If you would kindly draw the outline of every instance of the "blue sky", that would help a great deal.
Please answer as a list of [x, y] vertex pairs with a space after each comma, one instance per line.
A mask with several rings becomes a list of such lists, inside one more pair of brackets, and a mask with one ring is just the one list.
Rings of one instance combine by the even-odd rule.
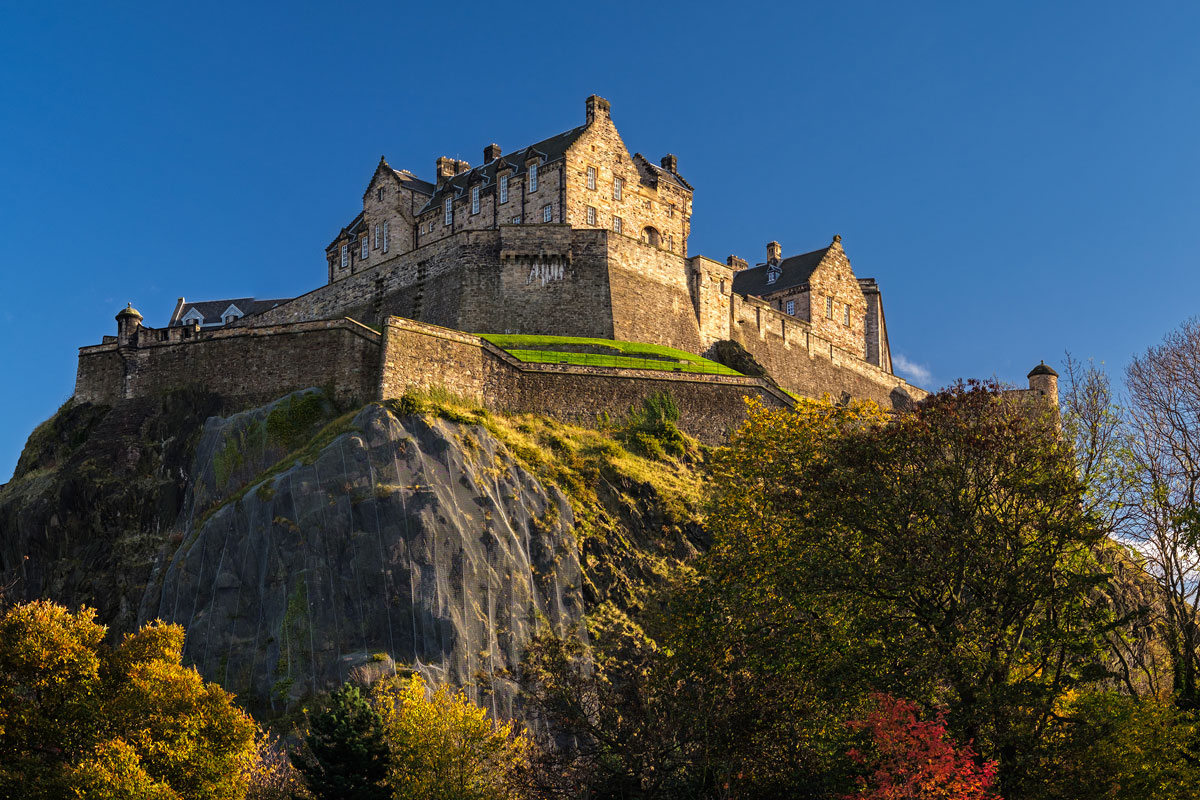
[[114, 313], [131, 300], [151, 325], [164, 325], [177, 297], [291, 296], [324, 280], [323, 247], [355, 213], [379, 156], [429, 178], [437, 155], [456, 155], [475, 163], [492, 140], [508, 151], [581, 123], [587, 94], [606, 96], [628, 146], [654, 159], [671, 151], [696, 191], [690, 253], [763, 261], [766, 241], [779, 239], [787, 255], [822, 247], [838, 232], [857, 273], [881, 282], [894, 356], [929, 387], [972, 375], [1019, 383], [1040, 358], [1057, 365], [1066, 350], [1119, 368], [1197, 310], [1194, 276], [1200, 257], [1199, 49], [1200, 5], [1180, 3], [997, 3], [478, 4], [456, 3], [223, 4], [6, 4], [0, 15], [0, 232], [3, 237], [0, 367], [10, 379], [0, 398], [0, 481], [9, 476], [28, 432], [72, 394], [76, 348], [115, 332]]

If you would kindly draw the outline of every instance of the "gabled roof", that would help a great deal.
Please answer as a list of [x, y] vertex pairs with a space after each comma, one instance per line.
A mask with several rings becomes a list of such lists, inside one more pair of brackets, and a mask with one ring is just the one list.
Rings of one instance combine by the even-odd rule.
[[467, 191], [467, 187], [479, 181], [485, 187], [495, 183], [497, 170], [510, 169], [515, 176], [526, 172], [526, 161], [537, 156], [539, 165], [554, 162], [564, 157], [567, 150], [587, 128], [585, 124], [505, 155], [448, 179], [441, 187], [436, 187], [428, 203], [417, 212], [420, 214], [440, 206], [446, 196], [458, 197]]
[[190, 312], [194, 311], [201, 316], [201, 325], [206, 327], [224, 325], [224, 314], [233, 306], [246, 317], [275, 307], [289, 301], [291, 298], [256, 300], [252, 298], [242, 298], [206, 301], [189, 302], [180, 298], [167, 326], [179, 324], [185, 317], [196, 315]]
[[664, 179], [690, 191], [694, 191], [692, 186], [677, 173], [673, 172], [653, 163], [640, 153], [636, 153], [632, 156], [635, 161], [649, 177], [656, 181]]
[[780, 275], [773, 283], [768, 283], [768, 265], [764, 264], [735, 273], [732, 284], [732, 292], [742, 295], [762, 296], [783, 290], [802, 286], [808, 282], [812, 274], [833, 245], [821, 249], [783, 259], [779, 265]]

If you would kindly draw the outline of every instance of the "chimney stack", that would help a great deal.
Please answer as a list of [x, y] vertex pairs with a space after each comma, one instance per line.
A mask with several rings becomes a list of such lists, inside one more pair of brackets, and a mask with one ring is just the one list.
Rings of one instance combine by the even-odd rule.
[[673, 154], [666, 154], [661, 160], [661, 165], [663, 169], [673, 173], [677, 173], [677, 157]]
[[744, 259], [738, 257], [734, 255], [729, 255], [727, 258], [727, 265], [736, 272], [737, 271], [743, 270], [748, 268], [748, 262]]
[[485, 164], [500, 158], [501, 154], [501, 149], [498, 144], [492, 143], [484, 148], [484, 162]]
[[598, 114], [604, 116], [610, 116], [610, 102], [596, 95], [590, 95], [586, 101], [586, 120], [587, 124], [591, 124], [596, 118]]
[[436, 165], [437, 186], [440, 187], [446, 183], [449, 179], [470, 169], [469, 163], [464, 161], [445, 156], [437, 158]]
[[781, 263], [782, 257], [782, 252], [780, 243], [776, 241], [772, 241], [767, 244], [767, 263], [770, 265], [777, 265]]

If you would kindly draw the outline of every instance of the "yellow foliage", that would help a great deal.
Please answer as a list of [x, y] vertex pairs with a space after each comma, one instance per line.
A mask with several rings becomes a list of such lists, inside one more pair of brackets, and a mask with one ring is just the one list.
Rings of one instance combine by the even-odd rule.
[[497, 723], [460, 691], [452, 694], [446, 686], [439, 686], [430, 694], [424, 681], [418, 674], [403, 682], [386, 682], [378, 685], [374, 692], [392, 752], [389, 780], [397, 800], [423, 800], [436, 797], [442, 800], [503, 800], [517, 796], [518, 781], [528, 762], [530, 743], [526, 734], [516, 729], [512, 722]]

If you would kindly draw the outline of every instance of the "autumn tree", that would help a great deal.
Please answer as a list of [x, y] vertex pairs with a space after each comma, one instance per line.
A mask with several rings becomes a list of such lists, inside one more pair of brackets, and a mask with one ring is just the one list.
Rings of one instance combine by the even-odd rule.
[[113, 648], [104, 645], [105, 628], [93, 622], [94, 612], [86, 607], [75, 613], [45, 600], [13, 606], [0, 617], [0, 796], [43, 797], [181, 797], [217, 800], [242, 797], [246, 790], [246, 769], [253, 753], [254, 724], [218, 685], [204, 682], [195, 670], [182, 667], [183, 628], [154, 621]]
[[998, 800], [993, 788], [997, 763], [991, 761], [980, 764], [970, 744], [960, 745], [951, 741], [945, 727], [944, 714], [922, 720], [915, 705], [908, 701], [879, 694], [873, 697], [873, 708], [862, 718], [850, 721], [849, 727], [867, 734], [865, 746], [850, 750], [850, 758], [864, 770], [857, 779], [858, 791], [847, 798], [866, 800]]
[[396, 800], [424, 800], [429, 797], [444, 800], [506, 800], [519, 796], [523, 774], [528, 765], [529, 738], [514, 723], [494, 721], [462, 692], [452, 692], [443, 684], [430, 692], [424, 680], [417, 674], [406, 680], [394, 679], [377, 684], [373, 693], [391, 753], [387, 781]]

